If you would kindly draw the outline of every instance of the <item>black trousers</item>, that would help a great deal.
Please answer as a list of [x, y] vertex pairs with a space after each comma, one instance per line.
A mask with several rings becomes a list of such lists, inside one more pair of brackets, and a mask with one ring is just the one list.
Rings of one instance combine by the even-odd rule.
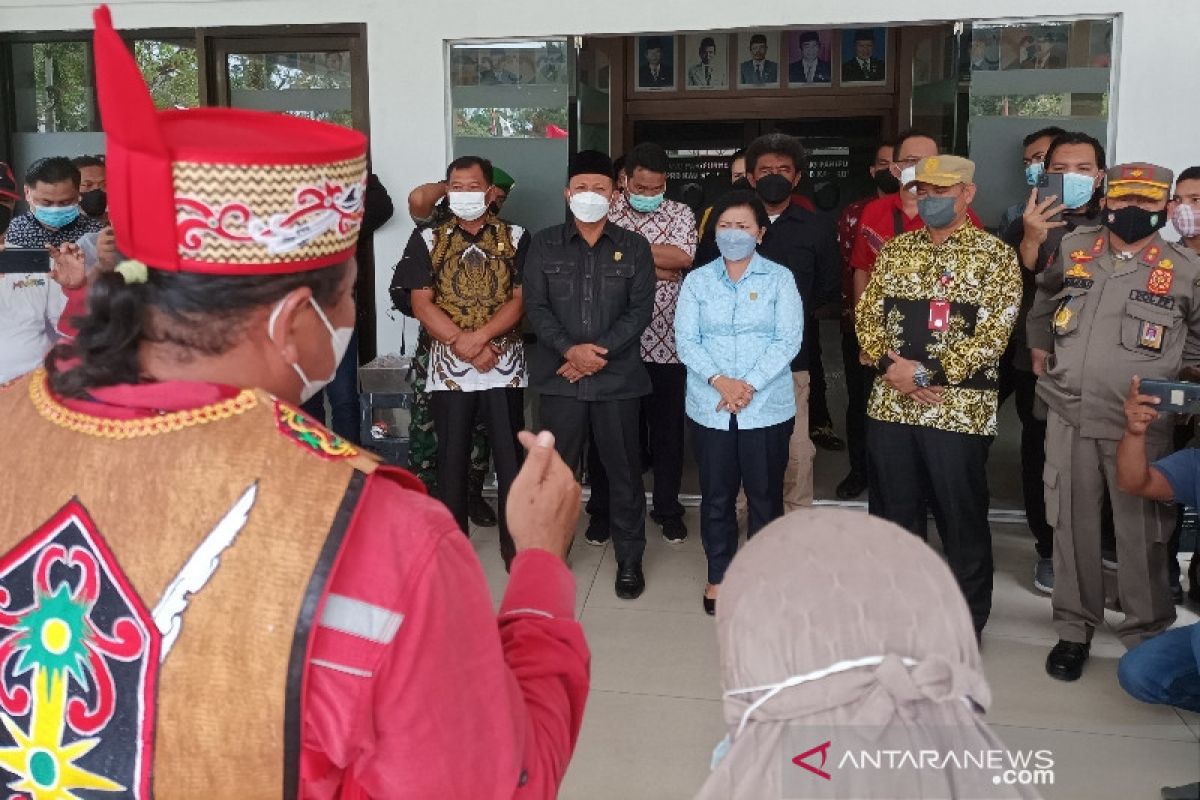
[[873, 367], [861, 365], [859, 358], [861, 348], [855, 333], [852, 329], [843, 331], [841, 343], [843, 362], [846, 379], [848, 402], [846, 414], [847, 446], [851, 471], [865, 477], [868, 473], [866, 437], [867, 407], [876, 372]]
[[1015, 368], [1012, 373], [1012, 383], [1015, 406], [1022, 426], [1020, 454], [1022, 492], [1028, 527], [1035, 538], [1036, 550], [1040, 558], [1053, 558], [1053, 527], [1047, 522], [1043, 478], [1045, 454], [1046, 421], [1037, 419], [1034, 414], [1037, 378], [1034, 373]]
[[513, 540], [508, 530], [505, 512], [508, 493], [523, 459], [523, 452], [516, 435], [524, 426], [523, 389], [498, 388], [482, 391], [436, 391], [431, 393], [431, 403], [437, 440], [437, 496], [448, 508], [463, 531], [468, 533], [468, 477], [471, 459], [472, 435], [477, 415], [482, 417], [487, 430], [498, 481], [498, 518], [501, 554], [507, 566], [515, 554]]
[[[666, 364], [644, 363], [652, 384], [652, 393], [641, 399], [640, 413], [646, 427], [653, 479], [653, 501], [651, 517], [659, 522], [672, 518], [681, 519], [685, 513], [679, 497], [682, 480], [685, 429], [686, 367], [681, 364]], [[593, 429], [588, 456], [588, 471], [590, 478], [591, 494], [586, 511], [593, 516], [607, 517], [611, 500], [608, 478], [595, 441], [598, 432]]]
[[[554, 395], [541, 395], [540, 415], [542, 427], [551, 431], [555, 437], [557, 450], [568, 465], [578, 465], [585, 442], [591, 433], [597, 456], [607, 477], [608, 501], [607, 510], [615, 556], [620, 563], [641, 561], [645, 546], [645, 520], [646, 506], [641, 474], [638, 429], [641, 398], [607, 401], [586, 401]], [[593, 494], [595, 477], [593, 472]]]
[[738, 546], [738, 530], [735, 507], [739, 488], [744, 490], [748, 505], [748, 538], [773, 520], [783, 515], [783, 478], [788, 463], [789, 443], [794, 427], [794, 418], [769, 427], [744, 430], [738, 430], [736, 416], [731, 416], [729, 430], [718, 430], [691, 423], [694, 447], [698, 462], [701, 493], [701, 537], [708, 563], [707, 581], [712, 584], [720, 584]]
[[820, 330], [820, 321], [810, 315], [805, 318], [805, 337], [810, 338], [811, 346], [808, 369], [810, 374], [809, 409], [809, 430], [833, 425], [827, 399], [827, 380], [823, 363]]
[[986, 471], [986, 463], [991, 437], [951, 432], [926, 427], [884, 422], [869, 418], [867, 430], [869, 458], [869, 512], [913, 531], [920, 516], [923, 525], [926, 505], [932, 508], [946, 559], [967, 601], [977, 633], [982, 631], [990, 613], [993, 584], [993, 557], [988, 515], [989, 498]]

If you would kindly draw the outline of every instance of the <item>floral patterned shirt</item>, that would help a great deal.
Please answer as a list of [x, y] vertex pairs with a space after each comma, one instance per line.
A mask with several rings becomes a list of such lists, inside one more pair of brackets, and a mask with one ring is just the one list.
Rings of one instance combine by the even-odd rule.
[[876, 379], [868, 406], [868, 416], [878, 420], [931, 427], [947, 431], [990, 436], [996, 433], [998, 362], [1009, 341], [1021, 301], [1021, 277], [1016, 254], [1005, 242], [967, 223], [940, 245], [934, 244], [927, 228], [897, 236], [881, 248], [869, 282], [856, 310], [856, 331], [862, 348], [877, 363], [893, 350], [905, 358], [920, 361], [930, 370], [932, 385], [945, 387], [942, 404], [928, 407]]
[[[608, 219], [616, 225], [644, 236], [651, 245], [674, 245], [691, 257], [695, 256], [697, 241], [695, 217], [690, 208], [680, 202], [664, 200], [659, 208], [649, 213], [638, 212], [630, 206], [624, 192], [618, 192], [611, 203]], [[680, 363], [676, 350], [674, 327], [675, 310], [679, 298], [681, 282], [657, 280], [653, 314], [650, 325], [642, 334], [640, 344], [642, 361], [666, 365]]]

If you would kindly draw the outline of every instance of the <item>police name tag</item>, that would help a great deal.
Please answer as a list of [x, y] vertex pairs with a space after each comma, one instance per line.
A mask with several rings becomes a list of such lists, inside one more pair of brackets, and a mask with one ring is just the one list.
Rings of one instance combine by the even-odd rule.
[[948, 330], [951, 304], [945, 300], [931, 300], [929, 306], [928, 329], [934, 331], [943, 331]]

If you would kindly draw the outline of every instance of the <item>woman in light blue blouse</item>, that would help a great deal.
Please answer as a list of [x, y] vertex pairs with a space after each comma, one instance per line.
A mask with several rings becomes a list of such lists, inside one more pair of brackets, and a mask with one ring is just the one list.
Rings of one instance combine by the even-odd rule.
[[752, 192], [734, 191], [719, 198], [709, 218], [715, 220], [715, 238], [722, 257], [693, 271], [684, 281], [676, 310], [675, 327], [678, 355], [687, 368], [686, 408], [693, 432], [701, 486], [701, 537], [708, 561], [708, 580], [702, 602], [707, 613], [713, 614], [720, 583], [736, 551], [738, 539], [735, 504], [740, 487], [746, 493], [749, 509], [749, 536], [783, 513], [783, 479], [796, 409], [790, 363], [799, 350], [803, 334], [803, 306], [792, 275], [786, 268], [759, 256], [755, 251], [770, 221], [761, 201]]

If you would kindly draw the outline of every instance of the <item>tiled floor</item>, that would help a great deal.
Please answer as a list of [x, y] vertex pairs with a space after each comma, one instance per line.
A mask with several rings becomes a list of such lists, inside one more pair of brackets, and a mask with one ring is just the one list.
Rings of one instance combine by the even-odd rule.
[[[713, 621], [700, 608], [705, 566], [695, 509], [689, 509], [687, 523], [693, 534], [684, 545], [668, 546], [651, 524], [644, 568], [649, 588], [639, 601], [618, 601], [612, 590], [615, 568], [611, 549], [586, 546], [580, 527], [570, 563], [578, 582], [578, 609], [593, 652], [592, 687], [580, 742], [560, 796], [566, 800], [671, 800], [691, 797], [706, 777], [712, 746], [724, 736]], [[1200, 716], [1138, 703], [1125, 695], [1115, 681], [1116, 660], [1124, 650], [1108, 631], [1098, 634], [1084, 677], [1074, 685], [1055, 682], [1043, 673], [1043, 659], [1054, 640], [1048, 599], [1029, 588], [1034, 556], [1025, 528], [996, 525], [994, 529], [996, 566], [994, 612], [984, 635], [983, 658], [995, 699], [988, 718], [1009, 747], [1051, 748], [1055, 757], [1055, 785], [1041, 788], [1047, 800], [1154, 800], [1161, 786], [1200, 780]], [[480, 530], [472, 536], [497, 601], [503, 589], [504, 575], [493, 530]], [[1181, 611], [1179, 625], [1197, 620], [1193, 611]]]

